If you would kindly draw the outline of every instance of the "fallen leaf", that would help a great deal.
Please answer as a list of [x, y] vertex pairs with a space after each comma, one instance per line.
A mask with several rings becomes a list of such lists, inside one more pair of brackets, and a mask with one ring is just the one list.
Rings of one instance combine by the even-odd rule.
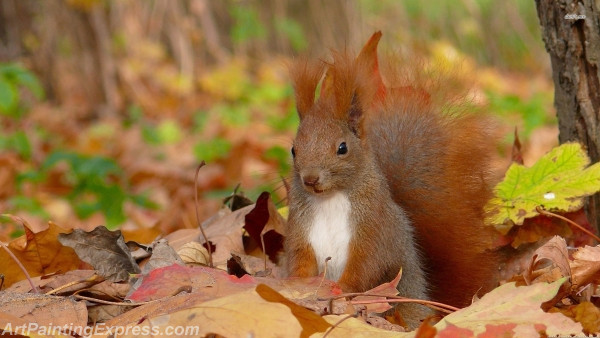
[[[352, 304], [359, 301], [372, 300], [384, 300], [387, 298], [384, 296], [394, 296], [398, 295], [397, 286], [402, 276], [402, 271], [401, 269], [395, 279], [390, 282], [385, 283], [365, 292], [365, 296], [358, 296], [353, 299], [350, 303]], [[380, 302], [382, 303], [370, 304], [366, 304], [366, 308], [368, 313], [374, 312], [377, 313], [381, 313], [386, 311], [392, 308], [387, 302]], [[380, 297], [366, 296], [369, 294], [374, 294], [381, 295], [384, 297]]]
[[549, 210], [574, 211], [583, 206], [583, 197], [589, 196], [600, 190], [600, 162], [589, 166], [590, 160], [580, 143], [565, 143], [551, 151], [540, 159], [530, 168], [514, 163], [508, 168], [504, 180], [494, 187], [495, 196], [486, 204], [487, 223], [495, 226], [498, 231], [505, 235], [514, 225], [521, 225], [526, 218], [537, 216], [536, 207], [543, 206]]
[[76, 251], [79, 258], [93, 266], [98, 272], [102, 276], [108, 280], [114, 282], [125, 281], [129, 279], [129, 274], [136, 273], [140, 273], [140, 268], [133, 259], [129, 250], [119, 230], [114, 231], [110, 231], [103, 226], [99, 226], [89, 232], [78, 229], [69, 234], [59, 234], [58, 239], [63, 245], [71, 247]]
[[579, 290], [592, 282], [596, 284], [600, 284], [600, 246], [590, 247], [592, 246], [584, 246], [586, 247], [578, 248], [573, 254], [573, 260], [571, 265], [573, 288]]
[[[25, 320], [30, 323], [35, 323], [39, 326], [54, 327], [62, 326], [69, 327], [85, 327], [87, 324], [87, 310], [84, 303], [76, 301], [71, 298], [45, 295], [41, 294], [29, 294], [15, 293], [4, 291], [0, 300], [0, 312]], [[8, 323], [3, 323], [3, 327]]]
[[[221, 209], [218, 214], [203, 223], [202, 225], [209, 240], [216, 245], [216, 249], [212, 252], [213, 260], [213, 264], [218, 267], [225, 267], [231, 253], [244, 254], [244, 246], [242, 240], [244, 221], [244, 216], [253, 209], [254, 204], [232, 212], [227, 209]], [[185, 244], [193, 241], [203, 243], [205, 242], [204, 238], [199, 229], [182, 229], [170, 234], [165, 237], [173, 248], [177, 251]]]
[[457, 311], [443, 318], [435, 327], [440, 332], [450, 324], [462, 329], [466, 329], [472, 331], [474, 335], [479, 335], [489, 329], [485, 326], [492, 322], [496, 325], [509, 324], [515, 324], [513, 329], [514, 335], [530, 334], [542, 331], [549, 336], [560, 335], [582, 334], [582, 325], [560, 314], [546, 313], [541, 310], [540, 305], [554, 297], [566, 279], [564, 278], [553, 283], [538, 283], [530, 286], [516, 287], [514, 283], [507, 283], [491, 291], [469, 307]]
[[240, 257], [236, 254], [232, 254], [230, 259], [227, 262], [227, 273], [231, 275], [233, 275], [239, 278], [243, 277], [245, 275], [249, 275], [248, 271], [244, 268], [243, 264]]
[[209, 257], [208, 251], [201, 243], [194, 241], [184, 244], [177, 252], [183, 262], [189, 264], [193, 264], [208, 265], [209, 260], [208, 255]]
[[183, 291], [193, 292], [196, 289], [216, 285], [216, 279], [215, 275], [224, 273], [223, 271], [202, 267], [188, 267], [175, 264], [169, 266], [158, 268], [151, 271], [142, 277], [139, 286], [133, 290], [127, 298], [138, 302], [155, 300], [175, 295]]
[[600, 309], [590, 302], [582, 302], [582, 303], [564, 308], [559, 309], [555, 308], [551, 309], [552, 312], [556, 312], [558, 311], [568, 317], [582, 324], [584, 331], [587, 335], [596, 334], [600, 331]]
[[571, 277], [571, 271], [569, 257], [565, 240], [559, 236], [555, 236], [535, 251], [531, 261], [530, 267], [524, 275], [526, 281], [530, 284], [533, 279], [532, 277], [532, 273], [542, 260], [546, 260], [557, 267], [560, 272], [560, 277]]
[[[366, 337], [364, 338], [377, 337], [413, 337], [415, 333], [398, 332], [390, 331], [374, 327], [350, 315], [328, 315], [323, 317], [332, 327], [327, 331], [328, 337], [332, 337], [349, 338], [347, 337], [357, 338]], [[321, 337], [324, 335], [317, 334], [313, 337]]]
[[[38, 277], [32, 278], [33, 284], [43, 292], [47, 292], [67, 284], [88, 279], [96, 274], [94, 270], [72, 270], [62, 274], [58, 274], [44, 278]], [[6, 290], [9, 291], [23, 293], [29, 293], [31, 290], [30, 282], [25, 279], [14, 284]], [[72, 292], [99, 282], [97, 281], [93, 283], [79, 283], [63, 289], [64, 293]]]
[[264, 248], [265, 252], [271, 261], [277, 263], [278, 259], [278, 255], [283, 249], [283, 237], [281, 234], [284, 227], [285, 221], [282, 216], [278, 213], [276, 208], [272, 201], [268, 192], [263, 192], [258, 198], [254, 208], [245, 217], [245, 223], [244, 228], [250, 236], [258, 245], [262, 249], [261, 243], [264, 243]]
[[292, 313], [300, 323], [302, 327], [301, 337], [306, 337], [318, 332], [323, 332], [331, 326], [320, 316], [313, 312], [302, 307], [287, 299], [271, 288], [263, 284], [259, 284], [255, 290], [263, 299], [269, 302], [282, 304], [288, 307]]
[[525, 219], [523, 224], [516, 229], [516, 234], [512, 240], [511, 244], [513, 248], [517, 248], [523, 244], [534, 243], [542, 239], [557, 235], [566, 238], [570, 237], [573, 234], [570, 228], [566, 222], [560, 219], [543, 215], [539, 215], [532, 218]]
[[[299, 321], [288, 306], [281, 303], [266, 300], [253, 289], [194, 305], [194, 307], [155, 317], [151, 317], [137, 325], [141, 328], [150, 325], [160, 332], [166, 332], [167, 327], [184, 327], [195, 330], [191, 333], [179, 335], [181, 337], [194, 337], [212, 334], [228, 337], [244, 337], [249, 336], [264, 337], [276, 335], [284, 337], [296, 337], [301, 336], [303, 328]], [[135, 335], [125, 335], [122, 337], [132, 337]]]
[[142, 273], [145, 274], [157, 268], [168, 266], [175, 264], [184, 265], [184, 263], [179, 256], [171, 246], [169, 246], [167, 239], [161, 239], [152, 244], [152, 255], [144, 265], [142, 269]]
[[[51, 222], [47, 225], [33, 231], [31, 226], [22, 218], [10, 215], [3, 215], [12, 218], [15, 222], [23, 225], [25, 231], [24, 235], [10, 242], [7, 246], [23, 265], [32, 277], [53, 273], [59, 271], [64, 272], [77, 269], [85, 266], [72, 248], [62, 245], [57, 239], [58, 235], [68, 231]], [[4, 250], [0, 249], [0, 270], [4, 275], [4, 286], [7, 287], [26, 278], [18, 265], [8, 253]]]

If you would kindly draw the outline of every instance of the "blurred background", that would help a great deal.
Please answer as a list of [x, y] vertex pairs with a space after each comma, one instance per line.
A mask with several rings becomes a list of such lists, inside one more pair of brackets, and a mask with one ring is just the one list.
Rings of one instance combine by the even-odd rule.
[[[137, 232], [139, 241], [150, 241], [158, 234], [196, 226], [194, 203], [194, 171], [201, 159], [209, 164], [199, 171], [200, 217], [201, 221], [213, 215], [236, 186], [253, 200], [264, 190], [272, 192], [278, 207], [286, 204], [282, 180], [290, 171], [289, 149], [298, 122], [285, 64], [300, 54], [326, 58], [332, 48], [357, 52], [375, 30], [384, 32], [380, 50], [421, 58], [430, 62], [459, 68], [477, 103], [498, 117], [502, 142], [498, 146], [498, 168], [507, 168], [516, 126], [524, 149], [525, 165], [529, 165], [558, 142], [550, 64], [542, 42], [534, 1], [452, 0], [429, 1], [407, 0], [220, 0], [116, 0], [1, 0], [0, 11], [0, 212], [22, 216], [32, 224], [45, 224], [49, 219], [64, 227], [90, 229], [100, 224]], [[1, 224], [0, 239], [4, 241], [22, 234], [22, 228], [7, 222]]]

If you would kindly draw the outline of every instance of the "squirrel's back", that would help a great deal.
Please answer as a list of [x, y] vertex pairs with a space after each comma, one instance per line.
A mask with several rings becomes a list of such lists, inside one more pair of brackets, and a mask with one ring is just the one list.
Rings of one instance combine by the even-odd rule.
[[373, 99], [365, 123], [366, 136], [381, 171], [388, 181], [393, 200], [403, 208], [415, 228], [417, 243], [424, 255], [430, 290], [430, 297], [434, 300], [458, 306], [468, 305], [476, 293], [489, 291], [497, 282], [499, 256], [490, 249], [497, 235], [493, 228], [484, 224], [484, 206], [491, 197], [491, 159], [495, 149], [495, 139], [489, 117], [475, 112], [452, 83], [452, 77], [445, 81], [442, 75], [449, 69], [441, 69], [433, 80], [420, 66], [387, 61], [380, 65], [376, 50], [381, 33], [377, 32], [366, 44], [354, 63], [354, 71], [362, 74], [358, 78], [374, 87]]
[[494, 231], [483, 223], [484, 218], [483, 207], [491, 196], [490, 181], [490, 159], [494, 146], [488, 121], [481, 116], [444, 112], [420, 92], [408, 92], [400, 95], [388, 96], [380, 109], [375, 109], [369, 119], [367, 137], [372, 145], [378, 163], [389, 184], [393, 199], [405, 210], [415, 227], [417, 240], [425, 256], [431, 299], [458, 306], [465, 306], [479, 290], [487, 291], [494, 286], [498, 263], [495, 254], [489, 251], [494, 237]]

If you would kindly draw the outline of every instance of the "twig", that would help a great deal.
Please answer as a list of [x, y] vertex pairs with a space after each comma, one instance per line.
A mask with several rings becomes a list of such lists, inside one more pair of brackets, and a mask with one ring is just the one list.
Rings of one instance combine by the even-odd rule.
[[324, 269], [323, 276], [319, 284], [319, 285], [315, 291], [315, 298], [317, 298], [318, 292], [321, 287], [324, 280], [326, 278], [327, 272], [328, 261], [332, 260], [331, 259], [331, 257], [327, 257], [325, 260], [324, 265]]
[[0, 244], [4, 249], [18, 265], [26, 277], [34, 293], [39, 294], [42, 292], [36, 287], [27, 271], [20, 261], [18, 259], [11, 251], [6, 244], [1, 241], [0, 240]]
[[318, 300], [333, 300], [343, 298], [353, 298], [359, 296], [376, 297], [380, 298], [383, 297], [387, 299], [380, 300], [351, 301], [351, 304], [364, 304], [385, 303], [383, 302], [392, 303], [401, 303], [410, 302], [419, 303], [428, 306], [432, 306], [437, 308], [445, 312], [448, 311], [454, 312], [460, 310], [460, 308], [445, 304], [437, 302], [426, 300], [408, 298], [400, 296], [395, 296], [363, 292], [361, 293], [347, 293], [338, 295], [331, 297], [320, 299]]
[[600, 237], [599, 237], [575, 222], [565, 217], [551, 212], [544, 209], [540, 206], [536, 206], [536, 211], [541, 214], [558, 218], [564, 221], [565, 221], [579, 229], [593, 238], [597, 241], [600, 242]]
[[323, 338], [327, 337], [333, 330], [334, 328], [338, 327], [341, 323], [350, 318], [356, 318], [356, 314], [352, 314], [354, 315], [349, 315], [341, 319], [330, 327], [330, 329], [329, 327], [325, 333], [324, 332]]
[[373, 300], [355, 301], [351, 301], [350, 304], [355, 305], [361, 305], [383, 303], [416, 303], [428, 306], [431, 306], [443, 312], [450, 313], [460, 310], [461, 309], [450, 305], [445, 304], [432, 301], [416, 299], [406, 298], [399, 298], [395, 299]]
[[74, 294], [73, 296], [78, 299], [85, 300], [101, 304], [109, 305], [126, 306], [138, 306], [157, 302], [158, 301], [163, 300], [161, 299], [163, 298], [150, 301], [142, 302], [131, 303], [129, 302], [115, 302], [98, 299], [90, 297], [83, 296], [78, 294]]
[[[97, 281], [100, 276], [96, 274], [94, 274], [88, 278], [80, 280], [70, 282], [50, 291], [49, 291], [44, 294], [49, 295], [51, 295], [59, 292], [67, 288], [77, 284], [93, 282]], [[98, 282], [100, 282], [104, 279], [102, 279]]]
[[267, 269], [267, 256], [268, 256], [266, 252], [264, 237], [264, 235], [261, 231], [260, 237], [261, 239], [261, 243], [264, 259], [264, 271], [268, 270]]
[[203, 159], [196, 170], [195, 175], [195, 185], [194, 189], [195, 193], [195, 210], [198, 227], [199, 227], [204, 238], [207, 248], [209, 255], [209, 267], [213, 268], [212, 249], [210, 243], [206, 234], [200, 221], [198, 209], [199, 208], [198, 197], [198, 177], [200, 169], [206, 164]]

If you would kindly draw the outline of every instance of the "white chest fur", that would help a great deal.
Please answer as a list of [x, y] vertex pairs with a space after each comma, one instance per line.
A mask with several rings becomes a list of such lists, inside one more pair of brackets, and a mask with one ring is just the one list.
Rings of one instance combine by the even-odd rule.
[[313, 201], [314, 211], [314, 218], [309, 233], [309, 240], [315, 252], [319, 269], [319, 273], [323, 272], [326, 257], [331, 257], [331, 259], [327, 264], [327, 273], [326, 278], [337, 281], [344, 270], [348, 257], [348, 247], [352, 236], [349, 222], [351, 206], [349, 199], [345, 194], [339, 192], [330, 196], [324, 197], [316, 196]]

